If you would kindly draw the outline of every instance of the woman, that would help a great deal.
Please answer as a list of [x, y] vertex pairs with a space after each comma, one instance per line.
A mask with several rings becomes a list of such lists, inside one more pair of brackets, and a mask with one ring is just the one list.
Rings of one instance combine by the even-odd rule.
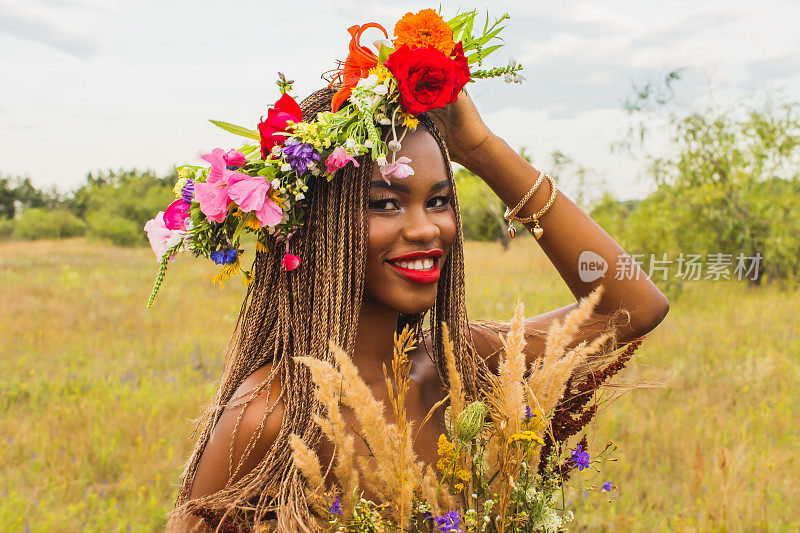
[[[279, 530], [305, 530], [309, 519], [300, 476], [292, 463], [287, 437], [294, 432], [317, 450], [324, 462], [333, 453], [312, 419], [315, 408], [312, 384], [304, 367], [292, 361], [295, 356], [307, 355], [330, 361], [329, 339], [346, 349], [378, 398], [386, 399], [382, 366], [391, 360], [393, 334], [406, 323], [416, 327], [421, 340], [412, 356], [412, 385], [407, 406], [409, 418], [417, 428], [429, 409], [444, 396], [441, 322], [448, 323], [467, 393], [476, 396], [486, 372], [495, 369], [500, 341], [493, 327], [468, 321], [465, 310], [463, 236], [450, 159], [479, 175], [507, 206], [516, 206], [538, 178], [539, 173], [485, 125], [465, 90], [455, 102], [421, 117], [420, 127], [406, 136], [399, 154], [411, 158], [414, 175], [387, 183], [367, 157], [358, 168], [349, 165], [341, 179], [320, 180], [308, 191], [308, 222], [296, 239], [304, 264], [290, 274], [280, 267], [284, 249], [278, 244], [256, 255], [254, 278], [241, 311], [217, 395], [201, 423], [202, 432], [185, 470], [170, 526], [176, 530], [213, 530], [212, 524], [233, 530], [277, 517]], [[556, 191], [556, 197], [540, 221], [543, 234], [538, 242], [577, 299], [587, 296], [601, 281], [606, 286], [592, 323], [577, 340], [589, 339], [605, 328], [618, 310], [627, 310], [630, 319], [616, 330], [621, 343], [650, 332], [668, 312], [668, 300], [635, 265], [631, 276], [583, 282], [578, 273], [579, 255], [587, 249], [603, 257], [612, 272], [624, 250], [564, 194], [551, 189], [546, 179], [517, 213], [519, 219], [539, 211]], [[544, 350], [542, 332], [577, 305], [573, 304], [527, 319], [529, 362]], [[436, 440], [444, 428], [441, 415], [424, 426], [414, 446], [425, 463], [435, 463]], [[333, 91], [325, 88], [302, 102], [304, 118], [330, 108]], [[430, 315], [430, 329], [422, 331], [422, 318]], [[357, 453], [369, 454], [363, 446]]]

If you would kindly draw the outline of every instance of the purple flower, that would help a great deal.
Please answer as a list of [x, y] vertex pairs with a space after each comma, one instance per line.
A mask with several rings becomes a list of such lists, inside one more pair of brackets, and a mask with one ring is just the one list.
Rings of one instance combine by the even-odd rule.
[[238, 250], [234, 249], [229, 249], [227, 250], [219, 250], [213, 251], [209, 254], [211, 259], [213, 260], [215, 264], [223, 264], [227, 265], [235, 263], [238, 256]]
[[460, 531], [461, 519], [459, 511], [451, 511], [443, 515], [434, 518], [435, 523], [441, 533], [459, 533]]
[[590, 457], [587, 451], [583, 450], [583, 446], [579, 444], [576, 449], [571, 451], [572, 457], [572, 461], [578, 469], [580, 471], [589, 467], [590, 461]]
[[285, 142], [282, 151], [287, 163], [299, 174], [303, 174], [312, 163], [317, 163], [320, 159], [320, 154], [316, 152], [311, 144], [306, 143], [302, 143], [294, 139], [290, 139]]
[[525, 420], [528, 420], [534, 417], [535, 416], [530, 407], [531, 406], [526, 405], [525, 408]]
[[191, 204], [194, 196], [194, 179], [188, 179], [181, 191], [181, 198], [186, 204]]
[[338, 495], [335, 500], [331, 506], [329, 507], [329, 511], [334, 515], [342, 516], [343, 514]]
[[602, 488], [604, 491], [611, 492], [614, 487], [612, 483], [613, 482], [607, 481], [603, 483]]

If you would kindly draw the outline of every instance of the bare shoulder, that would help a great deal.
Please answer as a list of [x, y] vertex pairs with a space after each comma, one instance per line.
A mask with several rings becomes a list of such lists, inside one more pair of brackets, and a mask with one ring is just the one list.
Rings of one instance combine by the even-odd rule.
[[253, 469], [263, 458], [277, 437], [280, 430], [284, 410], [281, 394], [281, 380], [278, 372], [273, 373], [273, 365], [268, 363], [255, 371], [245, 379], [235, 392], [216, 424], [200, 459], [190, 494], [192, 499], [216, 492], [241, 478]]

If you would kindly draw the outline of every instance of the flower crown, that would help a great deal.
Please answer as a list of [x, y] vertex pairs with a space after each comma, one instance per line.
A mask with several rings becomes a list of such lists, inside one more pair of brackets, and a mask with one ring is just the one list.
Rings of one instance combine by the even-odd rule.
[[[506, 67], [471, 71], [470, 64], [481, 66], [484, 58], [503, 45], [494, 43], [509, 17], [506, 13], [490, 25], [487, 17], [481, 32], [472, 33], [477, 11], [462, 13], [447, 22], [432, 8], [415, 13], [407, 13], [395, 24], [393, 41], [383, 27], [375, 22], [350, 27], [349, 54], [327, 81], [340, 87], [333, 97], [331, 109], [318, 114], [315, 121], [305, 121], [300, 106], [290, 94], [293, 82], [280, 73], [277, 83], [282, 95], [257, 125], [258, 131], [220, 121], [210, 121], [228, 131], [259, 143], [245, 142], [239, 149], [216, 149], [202, 157], [210, 166], [184, 165], [177, 168], [179, 178], [174, 190], [177, 199], [144, 226], [160, 267], [148, 304], [149, 309], [162, 282], [169, 262], [180, 250], [188, 250], [196, 257], [207, 257], [223, 267], [211, 279], [222, 286], [233, 275], [239, 273], [246, 284], [252, 280], [251, 272], [241, 268], [240, 237], [245, 233], [255, 234], [257, 252], [266, 248], [268, 238], [287, 243], [282, 265], [288, 272], [298, 267], [303, 259], [290, 252], [290, 241], [304, 221], [305, 194], [312, 179], [333, 179], [337, 171], [349, 165], [360, 166], [355, 158], [369, 154], [387, 182], [414, 174], [409, 158], [396, 156], [406, 132], [417, 128], [419, 114], [455, 102], [462, 87], [476, 79], [504, 76], [506, 82], [522, 83], [521, 66], [511, 59]], [[373, 43], [375, 52], [359, 43], [363, 32], [374, 27], [386, 37]], [[391, 126], [391, 140], [383, 141], [377, 125]]]

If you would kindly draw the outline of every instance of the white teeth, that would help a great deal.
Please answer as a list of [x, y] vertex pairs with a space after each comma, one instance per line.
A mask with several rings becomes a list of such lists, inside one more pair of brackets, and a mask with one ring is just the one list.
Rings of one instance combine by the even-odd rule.
[[431, 258], [426, 258], [424, 259], [419, 259], [412, 261], [401, 261], [395, 262], [396, 265], [402, 268], [423, 271], [427, 271], [432, 269], [434, 265], [434, 260]]

